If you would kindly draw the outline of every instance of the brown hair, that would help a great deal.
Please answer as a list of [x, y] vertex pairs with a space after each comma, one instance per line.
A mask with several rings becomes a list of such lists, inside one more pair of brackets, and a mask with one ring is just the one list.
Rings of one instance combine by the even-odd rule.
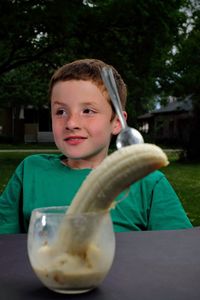
[[80, 59], [82, 60], [77, 60], [70, 63], [64, 65], [57, 70], [53, 75], [50, 81], [49, 88], [49, 96], [51, 99], [52, 90], [55, 84], [60, 81], [79, 80], [87, 80], [91, 81], [95, 84], [101, 89], [106, 92], [109, 102], [110, 98], [102, 80], [101, 76], [100, 71], [104, 66], [108, 66], [112, 68], [113, 72], [116, 82], [123, 109], [125, 109], [126, 102], [127, 92], [126, 86], [121, 76], [113, 66], [107, 64], [100, 60], [96, 59]]

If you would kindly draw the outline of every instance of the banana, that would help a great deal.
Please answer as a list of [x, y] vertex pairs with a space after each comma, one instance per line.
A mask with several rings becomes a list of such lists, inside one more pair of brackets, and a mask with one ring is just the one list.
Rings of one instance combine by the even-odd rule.
[[[65, 252], [84, 257], [86, 257], [88, 246], [95, 235], [104, 216], [113, 204], [117, 195], [133, 183], [147, 175], [155, 170], [167, 165], [168, 161], [166, 154], [156, 145], [144, 143], [145, 144], [139, 144], [127, 146], [118, 150], [107, 156], [97, 168], [92, 170], [81, 186], [74, 198], [65, 215], [59, 231], [58, 237], [55, 245], [55, 249], [64, 249]], [[77, 214], [88, 213], [88, 212], [101, 213], [98, 220], [95, 225], [91, 226], [89, 222], [86, 230], [80, 230], [80, 225], [72, 222], [67, 222]]]
[[120, 149], [107, 156], [101, 164], [95, 169], [91, 171], [91, 172], [81, 186], [74, 198], [66, 214], [76, 214], [86, 212], [96, 212], [102, 210], [108, 210], [111, 206], [113, 201], [117, 195], [133, 183], [137, 181], [155, 170], [167, 165], [168, 165], [168, 160], [166, 155], [161, 148], [153, 144], [144, 143], [142, 144], [131, 145]]

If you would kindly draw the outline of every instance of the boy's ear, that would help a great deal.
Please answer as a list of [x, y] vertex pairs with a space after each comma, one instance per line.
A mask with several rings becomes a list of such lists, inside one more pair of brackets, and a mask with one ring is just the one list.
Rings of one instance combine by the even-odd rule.
[[[113, 121], [114, 122], [113, 125], [113, 130], [112, 134], [115, 135], [119, 134], [119, 133], [122, 129], [121, 123], [118, 116], [116, 115]], [[123, 111], [124, 116], [127, 121], [127, 112], [125, 111]]]

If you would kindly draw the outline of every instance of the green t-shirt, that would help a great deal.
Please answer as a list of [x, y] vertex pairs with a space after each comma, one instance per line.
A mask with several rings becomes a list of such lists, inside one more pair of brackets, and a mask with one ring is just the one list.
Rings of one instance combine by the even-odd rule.
[[[27, 232], [31, 213], [33, 209], [41, 207], [54, 206], [68, 206], [82, 183], [92, 169], [72, 169], [68, 167], [61, 162], [61, 155], [56, 155], [38, 154], [27, 157], [17, 168], [0, 197], [0, 233], [14, 233]], [[116, 200], [119, 200], [116, 205], [111, 211], [111, 215], [113, 222], [115, 231], [148, 230], [181, 229], [193, 227], [192, 226], [175, 192], [162, 172], [156, 171], [130, 186], [130, 188], [119, 195]]]

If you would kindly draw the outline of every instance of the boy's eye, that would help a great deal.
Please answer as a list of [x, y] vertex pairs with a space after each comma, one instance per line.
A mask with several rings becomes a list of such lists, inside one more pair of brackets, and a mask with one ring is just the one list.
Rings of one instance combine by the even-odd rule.
[[63, 109], [59, 109], [56, 111], [56, 115], [61, 116], [65, 116], [67, 114], [65, 110]]
[[85, 108], [83, 111], [84, 114], [91, 114], [95, 113], [95, 111], [89, 108]]

